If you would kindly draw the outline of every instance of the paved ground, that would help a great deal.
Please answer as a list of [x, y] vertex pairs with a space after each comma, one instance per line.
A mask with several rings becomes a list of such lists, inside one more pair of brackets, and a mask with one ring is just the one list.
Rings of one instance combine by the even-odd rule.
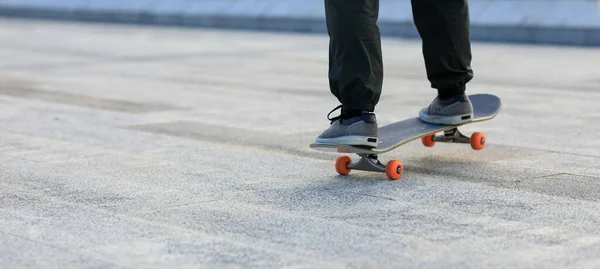
[[[600, 267], [600, 139], [600, 91], [600, 49], [530, 47], [474, 44], [476, 78], [470, 86], [470, 92], [489, 92], [501, 96], [505, 104], [502, 114], [492, 121], [464, 128], [464, 132], [484, 131], [490, 144], [480, 153], [461, 145], [440, 145], [430, 150], [416, 141], [381, 158], [402, 160], [407, 169], [402, 181], [388, 181], [383, 174], [356, 172], [349, 177], [336, 176], [332, 163], [337, 155], [310, 150], [307, 146], [328, 123], [325, 115], [337, 104], [326, 88], [327, 40], [324, 36], [62, 24], [0, 20], [0, 268], [284, 268], [370, 268], [395, 267], [458, 268], [519, 267], [592, 268]], [[386, 73], [385, 90], [377, 113], [382, 125], [414, 115], [434, 97], [425, 79], [418, 41], [386, 40], [384, 46]]]

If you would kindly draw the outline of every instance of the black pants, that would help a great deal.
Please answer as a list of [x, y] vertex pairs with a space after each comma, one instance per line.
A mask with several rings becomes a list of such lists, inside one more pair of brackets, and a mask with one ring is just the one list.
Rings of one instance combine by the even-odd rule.
[[[343, 110], [362, 110], [373, 111], [381, 95], [383, 76], [383, 68], [380, 31], [377, 24], [379, 9], [379, 0], [325, 0], [327, 27], [330, 39], [329, 56], [329, 72], [330, 90], [343, 105]], [[438, 89], [439, 95], [446, 95], [464, 91], [466, 83], [473, 78], [473, 72], [470, 66], [471, 54], [469, 27], [469, 14], [467, 0], [412, 0], [412, 9], [415, 24], [422, 40], [422, 49], [427, 75], [432, 88]]]

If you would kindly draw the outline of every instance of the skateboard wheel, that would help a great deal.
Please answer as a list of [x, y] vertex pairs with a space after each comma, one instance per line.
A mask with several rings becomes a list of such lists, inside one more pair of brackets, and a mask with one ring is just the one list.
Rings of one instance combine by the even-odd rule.
[[481, 150], [485, 147], [486, 139], [484, 134], [479, 132], [476, 132], [471, 135], [470, 142], [471, 147], [475, 150]]
[[397, 160], [392, 160], [387, 163], [386, 168], [386, 174], [388, 178], [392, 180], [396, 180], [400, 179], [403, 174], [404, 170], [403, 166], [401, 162]]
[[350, 173], [351, 169], [350, 169], [346, 166], [352, 161], [350, 157], [348, 156], [341, 156], [336, 159], [335, 166], [336, 172], [341, 175], [347, 175]]
[[423, 145], [427, 147], [432, 147], [437, 143], [433, 140], [435, 136], [435, 134], [432, 134], [432, 135], [422, 137], [421, 140]]

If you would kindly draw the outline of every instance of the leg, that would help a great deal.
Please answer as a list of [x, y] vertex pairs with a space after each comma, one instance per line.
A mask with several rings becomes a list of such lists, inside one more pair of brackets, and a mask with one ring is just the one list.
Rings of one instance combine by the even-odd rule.
[[376, 119], [373, 112], [379, 100], [382, 88], [383, 69], [380, 34], [377, 23], [379, 10], [379, 0], [325, 0], [326, 17], [328, 33], [330, 38], [329, 53], [329, 77], [330, 91], [340, 101], [342, 110], [341, 116], [331, 119], [331, 126], [317, 138], [317, 143], [337, 144], [372, 147], [376, 147], [378, 143], [378, 132]]
[[472, 57], [470, 44], [469, 13], [467, 0], [447, 0], [443, 1], [431, 0], [412, 0], [414, 22], [423, 41], [422, 46], [427, 75], [432, 87], [438, 89], [438, 96], [429, 107], [421, 111], [420, 118], [428, 122], [444, 124], [457, 124], [471, 121], [473, 117], [472, 105], [465, 94], [466, 85], [473, 77], [473, 72], [470, 66]]
[[329, 74], [330, 90], [338, 99], [341, 103], [344, 111], [361, 110], [373, 112], [378, 101], [382, 90], [383, 70], [380, 34], [377, 23], [379, 10], [379, 0], [325, 0], [327, 28], [330, 37], [329, 58]]
[[437, 89], [442, 96], [445, 92], [463, 93], [466, 84], [473, 78], [473, 72], [470, 65], [472, 56], [471, 51], [470, 38], [469, 13], [467, 0], [447, 0], [443, 1], [433, 0], [412, 0], [414, 22], [423, 41], [422, 46], [427, 74], [433, 88]]

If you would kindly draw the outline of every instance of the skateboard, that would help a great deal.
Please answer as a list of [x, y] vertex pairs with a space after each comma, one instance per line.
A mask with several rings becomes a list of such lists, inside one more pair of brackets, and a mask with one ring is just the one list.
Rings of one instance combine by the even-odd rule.
[[[466, 123], [454, 125], [434, 124], [425, 122], [416, 117], [407, 119], [384, 126], [379, 128], [379, 145], [375, 148], [362, 147], [358, 146], [336, 145], [317, 143], [310, 144], [310, 147], [316, 150], [327, 151], [335, 151], [339, 153], [349, 153], [356, 154], [361, 158], [355, 162], [348, 156], [341, 156], [336, 159], [335, 166], [336, 172], [341, 175], [348, 175], [352, 169], [357, 170], [386, 173], [387, 177], [392, 180], [396, 180], [400, 179], [404, 172], [404, 168], [402, 164], [399, 160], [391, 160], [385, 165], [378, 160], [378, 155], [388, 152], [412, 141], [420, 138], [423, 145], [429, 147], [433, 147], [437, 142], [458, 143], [470, 144], [473, 150], [482, 150], [485, 146], [486, 142], [486, 138], [484, 134], [480, 132], [473, 132], [470, 137], [464, 135], [457, 129], [461, 126], [493, 119], [500, 112], [502, 105], [500, 98], [494, 95], [488, 94], [475, 94], [469, 96], [473, 106], [474, 112], [474, 117], [472, 121]], [[442, 132], [444, 133], [439, 135], [436, 134]]]

